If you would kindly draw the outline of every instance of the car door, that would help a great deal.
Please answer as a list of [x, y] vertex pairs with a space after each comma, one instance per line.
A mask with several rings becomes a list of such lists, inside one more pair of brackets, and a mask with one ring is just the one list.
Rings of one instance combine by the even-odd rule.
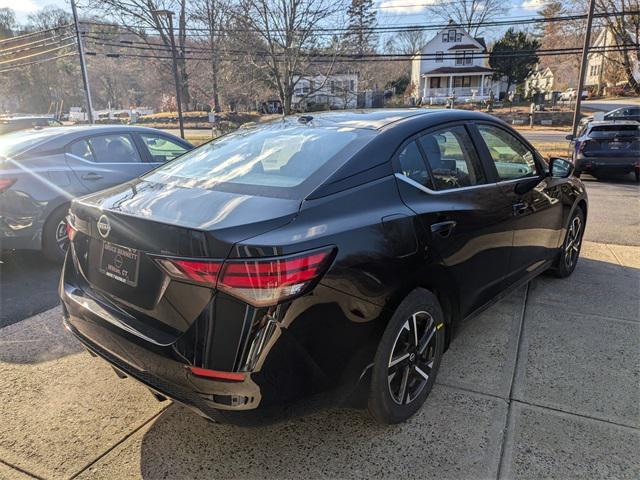
[[546, 175], [546, 169], [540, 156], [527, 142], [502, 125], [480, 122], [475, 124], [480, 140], [480, 152], [503, 194], [507, 198], [512, 210], [511, 224], [514, 232], [512, 249], [509, 265], [510, 272], [517, 280], [555, 257], [562, 233], [563, 205], [561, 199], [561, 182]]
[[68, 163], [80, 181], [89, 192], [101, 190], [124, 182], [141, 175], [149, 169], [149, 164], [142, 161], [142, 157], [132, 136], [127, 133], [109, 133], [107, 134], [90, 135], [74, 141], [68, 146], [66, 155]]
[[394, 161], [396, 169], [400, 194], [404, 202], [418, 215], [423, 243], [437, 252], [443, 266], [450, 274], [459, 287], [461, 314], [466, 315], [485, 304], [504, 288], [512, 239], [510, 227], [511, 207], [498, 186], [489, 182], [466, 126], [453, 124], [448, 126], [425, 132], [413, 138], [401, 147]]

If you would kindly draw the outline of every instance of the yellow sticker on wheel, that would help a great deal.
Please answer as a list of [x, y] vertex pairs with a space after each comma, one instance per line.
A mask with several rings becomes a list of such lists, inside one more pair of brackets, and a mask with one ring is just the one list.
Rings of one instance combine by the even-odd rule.
[[443, 328], [446, 325], [443, 323], [441, 323], [437, 325], [437, 329], [439, 330]]

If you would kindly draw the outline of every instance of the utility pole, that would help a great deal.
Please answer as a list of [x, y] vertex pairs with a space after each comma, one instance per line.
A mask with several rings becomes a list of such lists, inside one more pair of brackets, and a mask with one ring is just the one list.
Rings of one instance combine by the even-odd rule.
[[84, 53], [84, 49], [81, 37], [75, 0], [70, 0], [74, 20], [77, 43], [79, 57], [86, 100], [88, 119], [90, 124], [94, 124], [93, 109], [89, 83]]
[[572, 136], [575, 137], [577, 133], [581, 107], [582, 95], [587, 66], [588, 54], [590, 43], [594, 10], [595, 6], [595, 0], [589, 0], [589, 9], [587, 19], [587, 27], [585, 35], [579, 76], [578, 89], [576, 95], [576, 99], [572, 129]]
[[163, 15], [167, 17], [170, 42], [171, 47], [174, 80], [176, 92], [176, 99], [178, 114], [180, 133], [181, 138], [185, 139], [181, 95], [182, 86], [178, 75], [177, 60], [177, 56], [173, 26], [173, 12], [168, 10], [154, 10], [152, 13], [157, 16]]

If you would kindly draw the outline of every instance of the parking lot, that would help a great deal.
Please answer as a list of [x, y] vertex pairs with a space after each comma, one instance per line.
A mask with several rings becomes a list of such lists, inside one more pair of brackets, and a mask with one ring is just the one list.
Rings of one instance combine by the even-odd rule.
[[374, 424], [364, 412], [348, 409], [328, 410], [265, 427], [251, 429], [211, 424], [177, 404], [157, 402], [145, 388], [128, 379], [121, 381], [107, 364], [91, 357], [63, 330], [55, 291], [59, 267], [31, 253], [5, 253], [1, 264], [0, 379], [0, 479], [9, 478], [369, 478], [378, 477], [482, 479], [489, 478], [640, 478], [640, 240], [639, 187], [630, 176], [623, 180], [597, 181], [585, 176], [590, 200], [589, 217], [581, 259], [573, 276], [564, 280], [542, 276], [466, 324], [445, 355], [436, 386], [422, 410], [406, 424], [387, 427]]

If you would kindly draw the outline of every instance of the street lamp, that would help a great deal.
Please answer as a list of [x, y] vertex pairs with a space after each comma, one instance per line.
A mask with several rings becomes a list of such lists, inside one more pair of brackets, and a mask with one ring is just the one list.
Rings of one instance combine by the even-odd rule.
[[180, 133], [181, 138], [185, 138], [184, 133], [184, 129], [181, 98], [181, 92], [182, 86], [178, 76], [177, 57], [173, 27], [173, 22], [172, 18], [174, 13], [168, 10], [152, 10], [152, 14], [156, 17], [164, 16], [167, 18], [169, 35], [171, 46], [172, 59], [174, 80], [176, 92], [176, 99], [178, 114]]

